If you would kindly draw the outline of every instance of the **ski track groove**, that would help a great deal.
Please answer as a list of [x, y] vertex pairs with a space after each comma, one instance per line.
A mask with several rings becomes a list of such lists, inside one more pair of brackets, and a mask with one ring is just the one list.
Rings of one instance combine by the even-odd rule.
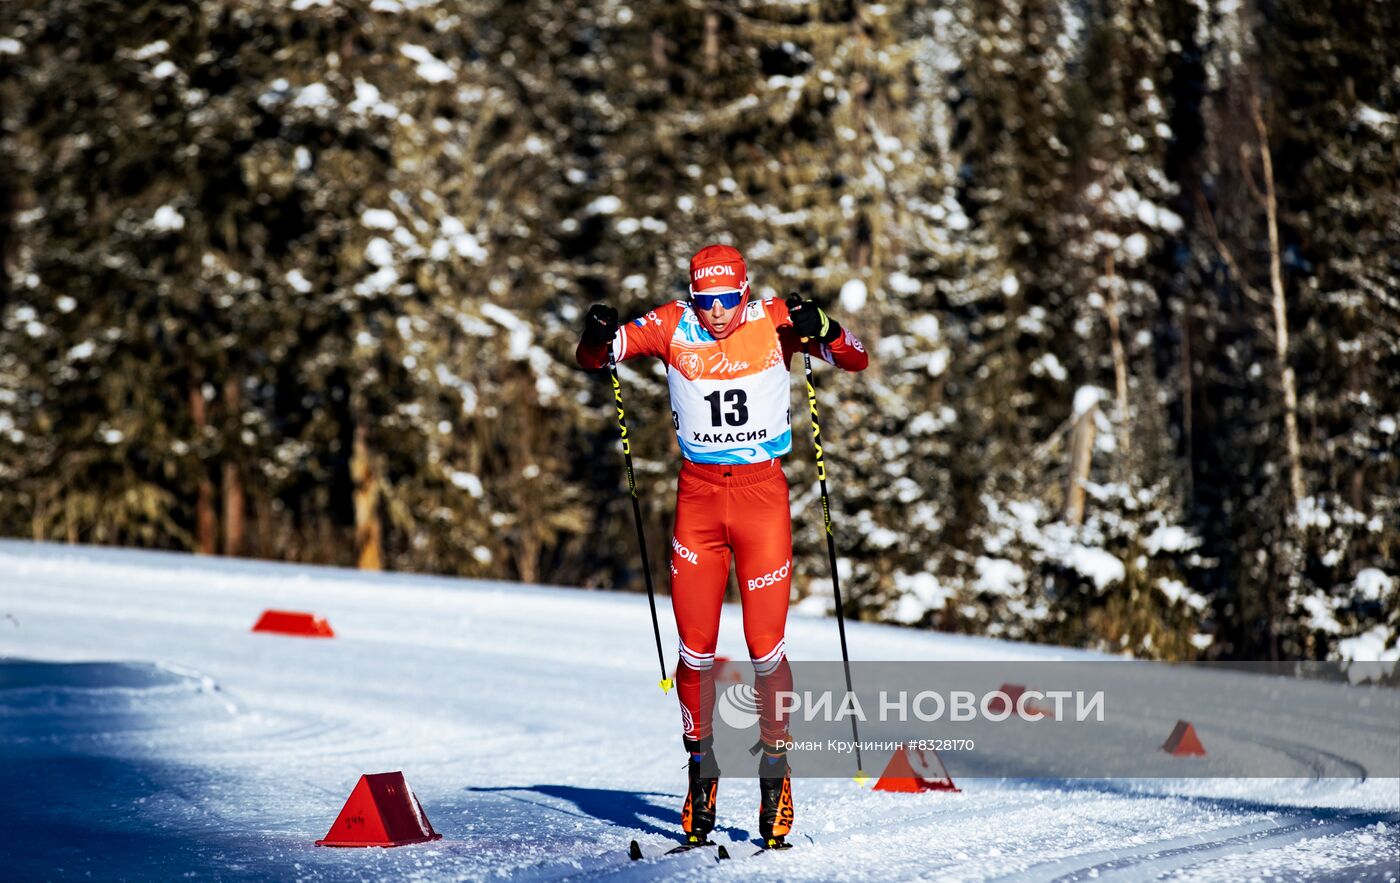
[[[1288, 843], [1346, 832], [1374, 824], [1377, 818], [1370, 814], [1359, 818], [1322, 821], [1297, 814], [1292, 822], [1256, 825], [1247, 824], [1230, 828], [1237, 833], [1211, 839], [1198, 835], [1170, 839], [1132, 850], [1110, 850], [1090, 855], [1083, 855], [1035, 866], [1023, 872], [995, 878], [1000, 883], [1024, 883], [1046, 880], [1062, 883], [1091, 879], [1102, 881], [1158, 879], [1172, 872], [1194, 866], [1217, 856], [1231, 853], [1246, 845], [1255, 849], [1280, 841]], [[1104, 855], [1113, 856], [1101, 861], [1096, 858]], [[1144, 871], [1153, 872], [1151, 877], [1144, 875]]]
[[[1262, 736], [1255, 732], [1249, 732], [1249, 738], [1261, 745], [1274, 749], [1296, 761], [1310, 772], [1309, 778], [1319, 779], [1324, 777], [1353, 779], [1359, 782], [1365, 782], [1369, 776], [1369, 772], [1364, 765], [1332, 752], [1300, 742]], [[1333, 768], [1316, 759], [1324, 758], [1335, 766], [1350, 770], [1354, 775], [1342, 776], [1329, 775]], [[1213, 727], [1231, 735], [1240, 736], [1242, 731], [1213, 724]]]

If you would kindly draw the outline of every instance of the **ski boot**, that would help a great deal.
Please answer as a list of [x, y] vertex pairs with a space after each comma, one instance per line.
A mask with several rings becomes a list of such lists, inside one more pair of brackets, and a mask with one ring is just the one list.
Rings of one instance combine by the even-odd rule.
[[686, 835], [686, 843], [690, 845], [705, 845], [710, 842], [708, 836], [715, 826], [717, 786], [720, 774], [712, 749], [712, 735], [699, 740], [685, 739], [685, 746], [690, 755], [688, 762], [689, 787], [682, 813], [682, 827]]
[[791, 830], [794, 818], [794, 808], [791, 791], [790, 772], [785, 750], [763, 744], [759, 765], [759, 782], [761, 801], [759, 820], [760, 834], [765, 849], [787, 849], [791, 846], [785, 839]]

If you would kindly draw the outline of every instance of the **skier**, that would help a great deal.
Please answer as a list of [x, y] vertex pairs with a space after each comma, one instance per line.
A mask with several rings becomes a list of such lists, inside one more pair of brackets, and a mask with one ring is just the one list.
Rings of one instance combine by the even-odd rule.
[[793, 685], [783, 643], [792, 574], [789, 492], [779, 458], [791, 450], [791, 400], [789, 368], [792, 356], [804, 350], [847, 371], [862, 371], [869, 361], [861, 342], [809, 300], [750, 300], [750, 283], [742, 254], [728, 245], [706, 245], [690, 262], [689, 299], [667, 303], [620, 328], [616, 309], [599, 303], [589, 308], [575, 358], [590, 371], [607, 365], [609, 343], [618, 361], [655, 355], [666, 365], [673, 420], [683, 455], [670, 560], [673, 610], [680, 641], [677, 681], [690, 783], [681, 820], [689, 844], [704, 845], [714, 825], [719, 770], [712, 751], [713, 669], [721, 608], [733, 554], [741, 594], [744, 634], [755, 673], [760, 715], [760, 834], [766, 847], [782, 848], [793, 821], [790, 775], [784, 747], [789, 733], [773, 697]]

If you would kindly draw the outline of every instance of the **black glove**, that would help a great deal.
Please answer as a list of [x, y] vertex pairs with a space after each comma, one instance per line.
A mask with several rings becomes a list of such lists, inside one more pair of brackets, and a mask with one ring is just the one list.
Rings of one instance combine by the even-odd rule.
[[803, 338], [817, 340], [827, 345], [842, 335], [842, 328], [837, 322], [829, 317], [811, 300], [803, 300], [797, 293], [791, 293], [786, 301], [794, 330]]
[[609, 345], [619, 329], [619, 315], [617, 309], [604, 304], [594, 304], [589, 309], [584, 321], [584, 326], [582, 334], [582, 341], [589, 345]]

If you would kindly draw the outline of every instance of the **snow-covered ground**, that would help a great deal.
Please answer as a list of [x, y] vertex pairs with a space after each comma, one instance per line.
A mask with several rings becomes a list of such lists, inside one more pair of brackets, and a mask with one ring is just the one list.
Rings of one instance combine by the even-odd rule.
[[[0, 770], [7, 792], [0, 814], [0, 880], [147, 879], [465, 880], [504, 877], [538, 880], [619, 878], [929, 880], [1396, 880], [1400, 877], [1400, 780], [961, 780], [962, 794], [887, 794], [865, 791], [849, 780], [797, 780], [796, 849], [749, 858], [756, 832], [757, 786], [753, 779], [722, 783], [718, 840], [732, 843], [729, 863], [699, 854], [632, 863], [625, 854], [631, 838], [656, 848], [675, 835], [684, 779], [675, 698], [660, 694], [645, 596], [215, 560], [164, 554], [0, 542], [0, 692]], [[316, 848], [361, 773], [404, 770], [442, 841], [387, 850]], [[1084, 659], [1075, 652], [853, 623], [848, 640], [854, 659]], [[314, 611], [328, 618], [338, 637], [315, 641], [249, 632], [252, 622], [267, 607]], [[837, 659], [834, 621], [794, 614], [787, 644], [794, 659]], [[720, 654], [744, 657], [737, 610], [726, 609]], [[663, 641], [675, 647], [663, 598]]]

